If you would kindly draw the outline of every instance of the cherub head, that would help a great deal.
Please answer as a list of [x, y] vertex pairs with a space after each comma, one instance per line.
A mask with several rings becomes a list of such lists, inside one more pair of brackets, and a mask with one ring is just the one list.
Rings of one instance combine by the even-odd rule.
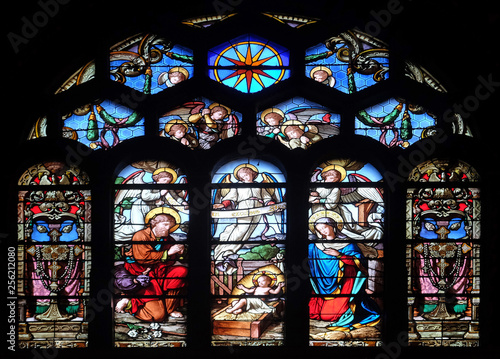
[[186, 78], [184, 74], [178, 71], [170, 73], [169, 74], [168, 76], [170, 81], [173, 84], [177, 84], [185, 80]]
[[318, 82], [324, 82], [328, 77], [329, 76], [327, 72], [323, 70], [318, 70], [313, 73], [313, 79]]
[[340, 182], [341, 180], [342, 175], [338, 170], [334, 169], [331, 169], [322, 173], [322, 176], [325, 182]]
[[305, 132], [299, 125], [289, 125], [285, 127], [284, 134], [290, 139], [297, 139], [303, 136]]
[[176, 85], [177, 84], [188, 79], [189, 77], [189, 73], [185, 68], [177, 66], [172, 68], [167, 72], [164, 72], [159, 75], [158, 80], [158, 84], [160, 85], [165, 84], [168, 86]]
[[177, 175], [175, 171], [171, 168], [163, 167], [165, 168], [160, 168], [153, 172], [153, 173], [152, 177], [154, 182], [162, 184], [174, 183], [177, 178]]
[[261, 117], [261, 121], [265, 124], [271, 126], [279, 126], [283, 121], [285, 116], [283, 112], [280, 109], [276, 108], [270, 108], [262, 112]]
[[275, 112], [270, 112], [264, 116], [264, 122], [271, 126], [279, 126], [283, 120], [283, 118], [279, 113]]
[[310, 77], [316, 81], [322, 83], [326, 83], [324, 82], [328, 80], [327, 79], [331, 78], [330, 82], [331, 80], [334, 84], [335, 79], [332, 76], [332, 72], [328, 67], [322, 66], [317, 66], [310, 71]]
[[221, 120], [228, 116], [228, 111], [225, 107], [221, 106], [215, 106], [210, 109], [210, 117], [214, 120]]
[[185, 125], [179, 124], [175, 124], [171, 126], [169, 132], [168, 130], [168, 135], [175, 138], [180, 139], [184, 137], [187, 131], [187, 129]]
[[237, 171], [236, 175], [237, 179], [245, 183], [252, 183], [256, 177], [259, 174], [252, 169], [248, 167], [242, 167]]

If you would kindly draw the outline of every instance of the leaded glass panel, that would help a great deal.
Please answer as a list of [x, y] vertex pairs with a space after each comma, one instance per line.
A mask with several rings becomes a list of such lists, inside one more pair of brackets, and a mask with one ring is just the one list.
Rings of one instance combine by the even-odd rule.
[[356, 114], [355, 127], [355, 133], [373, 138], [385, 146], [390, 148], [397, 147], [406, 148], [419, 140], [436, 134], [436, 116], [421, 106], [409, 103], [405, 100], [400, 98], [392, 98], [381, 103], [360, 111]]
[[481, 207], [480, 202], [480, 189], [475, 186], [479, 178], [477, 172], [465, 162], [435, 159], [423, 163], [413, 170], [409, 177], [411, 187], [407, 189], [407, 246], [406, 250], [408, 277], [408, 300], [409, 344], [417, 346], [444, 346], [473, 347], [479, 345], [479, 313], [480, 293], [479, 278], [481, 233], [480, 228]]
[[384, 218], [385, 208], [381, 175], [372, 165], [348, 159], [326, 161], [313, 170], [309, 200], [309, 241], [308, 252], [311, 289], [309, 304], [310, 329], [309, 334], [310, 346], [379, 346], [382, 339], [383, 302], [382, 297], [384, 286]]
[[223, 43], [209, 50], [208, 57], [208, 62], [209, 70], [208, 74], [211, 79], [242, 92], [247, 93], [254, 93], [286, 79], [290, 76], [289, 63], [289, 50], [280, 45], [252, 34], [248, 34]]
[[257, 134], [276, 140], [291, 149], [299, 148], [306, 149], [315, 143], [322, 140], [339, 134], [340, 128], [340, 115], [335, 113], [323, 106], [300, 97], [295, 97], [287, 101], [278, 104], [262, 111], [257, 114]]
[[358, 30], [351, 30], [330, 38], [325, 41], [307, 49], [305, 56], [306, 67], [305, 72], [306, 76], [318, 82], [347, 94], [355, 93], [378, 83], [388, 78], [389, 74], [389, 52], [387, 44]]
[[212, 178], [211, 249], [211, 268], [210, 283], [212, 302], [212, 346], [253, 346], [257, 345], [278, 346], [283, 345], [284, 333], [283, 321], [286, 289], [284, 272], [286, 224], [285, 179], [283, 173], [275, 166], [268, 162], [248, 159], [230, 161], [217, 169]]
[[144, 135], [144, 120], [141, 114], [137, 111], [115, 102], [107, 100], [93, 102], [75, 109], [63, 117], [63, 137], [77, 141], [89, 147], [94, 150], [103, 149], [109, 149], [114, 147], [125, 140]]
[[127, 39], [113, 46], [110, 53], [110, 75], [113, 80], [121, 83], [135, 90], [143, 92], [145, 94], [155, 94], [165, 89], [192, 78], [193, 74], [193, 51], [181, 45], [176, 44], [169, 40], [153, 34], [138, 34]]
[[189, 220], [189, 211], [186, 178], [181, 169], [165, 161], [145, 160], [130, 165], [121, 170], [116, 180], [114, 203], [114, 326], [115, 347], [178, 347], [186, 345], [187, 299], [187, 236]]
[[210, 149], [218, 142], [239, 134], [241, 130], [240, 126], [242, 118], [242, 114], [220, 103], [201, 97], [185, 103], [167, 112], [161, 116], [159, 120], [160, 128], [160, 136], [169, 138], [191, 148]]
[[[91, 250], [90, 236], [91, 200], [90, 191], [82, 187], [88, 184], [88, 177], [83, 171], [60, 162], [47, 162], [30, 167], [19, 179], [18, 206], [17, 286], [17, 303], [19, 316], [18, 333], [18, 344], [20, 348], [58, 348], [87, 347], [88, 334], [88, 304], [90, 292]], [[72, 185], [69, 190], [65, 185]]]

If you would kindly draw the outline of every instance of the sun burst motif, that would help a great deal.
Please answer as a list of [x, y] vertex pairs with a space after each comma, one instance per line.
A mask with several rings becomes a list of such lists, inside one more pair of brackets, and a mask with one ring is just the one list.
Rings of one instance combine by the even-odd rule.
[[209, 56], [210, 78], [243, 92], [250, 93], [259, 91], [289, 77], [288, 62], [288, 51], [277, 44], [272, 44], [263, 40], [257, 39], [253, 36], [249, 36], [246, 40], [237, 39], [237, 41], [226, 43], [211, 50], [215, 55]]

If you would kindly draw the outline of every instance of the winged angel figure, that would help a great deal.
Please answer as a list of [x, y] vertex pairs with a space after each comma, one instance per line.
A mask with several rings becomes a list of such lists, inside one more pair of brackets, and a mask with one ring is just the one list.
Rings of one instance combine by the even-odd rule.
[[[275, 240], [284, 234], [284, 213], [285, 205], [283, 193], [280, 188], [243, 187], [239, 186], [229, 188], [222, 186], [214, 191], [212, 202], [213, 207], [212, 216], [213, 222], [212, 235], [215, 239], [218, 235], [219, 244], [214, 248], [214, 258], [217, 268], [230, 274], [237, 268], [235, 262], [238, 257], [238, 252], [243, 246], [245, 241], [252, 240]], [[234, 168], [233, 173], [222, 177], [219, 183], [223, 184], [240, 183], [277, 183], [276, 179], [270, 174], [265, 172], [259, 173], [258, 169], [252, 164], [240, 164]], [[271, 237], [267, 235], [270, 229], [275, 234]], [[255, 237], [251, 238], [254, 233]]]
[[305, 149], [314, 143], [326, 138], [339, 134], [339, 128], [337, 124], [331, 122], [331, 113], [327, 110], [322, 108], [306, 107], [299, 108], [295, 108], [285, 112], [277, 108], [269, 108], [261, 113], [261, 124], [258, 128], [259, 135], [270, 137], [277, 139], [283, 144], [292, 149], [297, 148], [301, 148]]
[[[121, 183], [122, 186], [131, 186], [116, 191], [115, 198], [115, 241], [126, 241], [131, 240], [133, 235], [138, 231], [144, 229], [146, 214], [153, 209], [159, 207], [171, 207], [180, 212], [187, 212], [188, 208], [187, 196], [187, 192], [183, 190], [179, 190], [160, 188], [144, 188], [139, 185], [152, 184], [179, 184], [186, 183], [185, 175], [180, 175], [169, 163], [158, 161], [145, 161], [132, 164], [137, 170], [128, 175]], [[144, 180], [145, 176], [152, 178], [152, 182]]]
[[213, 103], [208, 106], [205, 102], [199, 101], [192, 101], [184, 104], [166, 113], [163, 117], [166, 121], [165, 127], [160, 135], [173, 139], [193, 148], [198, 146], [204, 149], [209, 149], [218, 141], [234, 136], [239, 133], [239, 120], [237, 115], [229, 108], [219, 103]]
[[[347, 177], [350, 183], [353, 183], [353, 187], [334, 187], [328, 186], [313, 188], [310, 193], [309, 200], [312, 214], [310, 220], [310, 225], [322, 217], [322, 212], [337, 213], [337, 222], [341, 221], [342, 225], [338, 226], [337, 239], [374, 240], [374, 243], [364, 243], [372, 248], [383, 235], [383, 221], [384, 205], [382, 192], [379, 188], [358, 186], [354, 184], [371, 182], [371, 180], [362, 174], [354, 173], [347, 175], [347, 170], [355, 171], [360, 169], [365, 165], [356, 161], [343, 160], [327, 162], [314, 171], [311, 182], [322, 183], [342, 182]], [[366, 248], [370, 257], [376, 254], [370, 248]], [[351, 211], [357, 209], [357, 213], [355, 217]]]

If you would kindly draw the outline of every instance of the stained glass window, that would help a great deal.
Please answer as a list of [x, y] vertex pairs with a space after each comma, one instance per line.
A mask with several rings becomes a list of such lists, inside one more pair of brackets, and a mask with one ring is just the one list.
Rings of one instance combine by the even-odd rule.
[[309, 305], [310, 329], [310, 346], [378, 346], [381, 342], [382, 315], [383, 271], [384, 251], [383, 247], [385, 207], [380, 173], [370, 164], [347, 159], [325, 161], [312, 172], [309, 200], [309, 238], [308, 253], [310, 273], [311, 293]]
[[389, 74], [389, 52], [385, 43], [358, 30], [350, 30], [307, 49], [305, 58], [306, 66], [306, 76], [316, 81], [345, 93], [350, 94], [374, 85], [388, 78]]
[[479, 258], [481, 233], [479, 220], [481, 215], [480, 198], [480, 189], [476, 187], [479, 177], [476, 171], [465, 162], [435, 159], [420, 164], [409, 175], [409, 187], [407, 191], [407, 250], [409, 338], [410, 345], [427, 346], [464, 346], [473, 347], [479, 344], [479, 270], [480, 262]]
[[388, 100], [366, 109], [360, 111], [356, 114], [355, 133], [373, 138], [389, 148], [396, 147], [400, 147], [405, 148], [419, 140], [436, 134], [436, 116], [421, 106], [412, 103], [400, 98], [392, 98]]
[[252, 34], [248, 34], [230, 40], [210, 49], [208, 55], [209, 77], [214, 80], [244, 93], [254, 93], [286, 79], [290, 76], [289, 63], [289, 51], [282, 46], [275, 43]]
[[123, 141], [131, 138], [144, 135], [144, 119], [140, 113], [125, 106], [109, 100], [104, 100], [84, 105], [63, 116], [63, 137], [81, 142], [86, 145], [95, 150], [102, 149], [109, 149], [114, 147]]
[[279, 141], [290, 149], [300, 148], [305, 149], [319, 141], [339, 134], [340, 120], [340, 115], [332, 112], [325, 107], [300, 97], [296, 97], [287, 101], [266, 109], [258, 113], [257, 126], [257, 134], [268, 137]]
[[146, 94], [154, 94], [188, 79], [193, 76], [193, 52], [189, 49], [159, 36], [152, 34], [138, 34], [119, 43], [111, 48], [110, 57], [110, 75], [113, 80], [124, 84], [135, 90], [140, 91]]
[[116, 179], [116, 189], [114, 197], [114, 281], [115, 292], [114, 309], [114, 331], [115, 347], [174, 347], [185, 346], [187, 315], [186, 311], [187, 297], [187, 236], [189, 220], [188, 194], [185, 186], [187, 180], [181, 169], [165, 161], [148, 160], [134, 163], [121, 170]]
[[285, 178], [281, 170], [269, 162], [247, 159], [239, 159], [228, 162], [216, 169], [212, 177], [211, 252], [212, 259], [211, 264], [210, 288], [212, 296], [212, 346], [246, 346], [265, 345], [276, 346], [283, 345], [284, 333], [283, 322], [286, 286], [284, 272], [286, 224]]
[[87, 308], [90, 292], [91, 247], [90, 238], [90, 192], [88, 175], [79, 169], [60, 162], [45, 162], [33, 166], [24, 172], [19, 181], [18, 201], [17, 298], [20, 318], [18, 339], [20, 348], [59, 348], [86, 347], [88, 340], [88, 323], [86, 319]]
[[186, 103], [167, 112], [159, 119], [160, 127], [160, 136], [169, 138], [191, 148], [209, 149], [220, 141], [234, 136], [240, 133], [240, 125], [242, 118], [242, 114], [222, 104], [202, 97]]
[[[38, 358], [82, 356], [137, 357], [141, 350], [190, 357], [206, 349], [208, 356], [227, 353], [257, 356], [263, 346], [274, 347], [268, 354], [275, 356], [341, 355], [349, 357], [395, 357], [449, 354], [440, 347], [484, 347], [494, 340], [494, 315], [483, 315], [496, 303], [479, 283], [480, 268], [495, 258], [495, 241], [481, 239], [481, 230], [495, 236], [494, 221], [479, 221], [497, 207], [486, 202], [488, 188], [472, 166], [459, 160], [427, 159], [446, 155], [465, 159], [482, 172], [495, 164], [490, 138], [476, 135], [474, 118], [490, 114], [485, 93], [497, 85], [494, 76], [470, 78], [490, 48], [477, 45], [482, 56], [469, 57], [465, 72], [459, 61], [442, 63], [450, 73], [461, 73], [460, 86], [447, 94], [447, 84], [404, 55], [425, 56], [400, 29], [413, 12], [405, 8], [369, 9], [370, 20], [362, 33], [338, 5], [298, 3], [294, 13], [289, 6], [228, 0], [216, 0], [192, 9], [187, 2], [115, 7], [108, 14], [105, 6], [89, 6], [99, 14], [90, 48], [70, 34], [44, 41], [53, 26], [48, 23], [4, 75], [11, 76], [13, 104], [6, 102], [5, 134], [23, 137], [5, 157], [6, 204], [11, 214], [0, 230], [0, 242], [8, 244], [9, 340], [20, 354]], [[444, 46], [427, 35], [426, 49], [433, 55]], [[23, 36], [30, 37], [30, 19], [23, 17]], [[76, 67], [71, 60], [76, 53], [84, 54]], [[67, 28], [58, 15], [50, 21]], [[494, 139], [494, 120], [486, 126]], [[49, 349], [76, 348], [51, 353]], [[41, 11], [32, 20], [44, 20]], [[389, 12], [395, 21], [385, 24]], [[41, 93], [47, 79], [52, 85]], [[456, 49], [452, 39], [444, 45]], [[465, 99], [451, 97], [469, 94]]]

